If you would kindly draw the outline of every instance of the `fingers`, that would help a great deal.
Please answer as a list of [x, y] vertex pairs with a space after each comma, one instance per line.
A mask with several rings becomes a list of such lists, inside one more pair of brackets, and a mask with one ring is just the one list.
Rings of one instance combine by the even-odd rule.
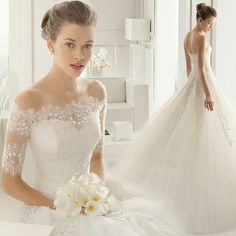
[[214, 103], [213, 101], [208, 101], [210, 102], [206, 101], [204, 104], [204, 105], [206, 108], [207, 109], [211, 111], [213, 111]]

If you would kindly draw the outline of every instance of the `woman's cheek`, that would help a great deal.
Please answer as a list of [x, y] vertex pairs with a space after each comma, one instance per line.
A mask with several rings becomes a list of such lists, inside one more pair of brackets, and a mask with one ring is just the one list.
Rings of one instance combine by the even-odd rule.
[[86, 62], [87, 62], [91, 59], [92, 55], [92, 51], [89, 53], [88, 54], [86, 58]]
[[66, 58], [69, 57], [70, 53], [67, 48], [63, 48], [62, 50], [61, 48], [61, 53], [60, 53], [62, 58]]

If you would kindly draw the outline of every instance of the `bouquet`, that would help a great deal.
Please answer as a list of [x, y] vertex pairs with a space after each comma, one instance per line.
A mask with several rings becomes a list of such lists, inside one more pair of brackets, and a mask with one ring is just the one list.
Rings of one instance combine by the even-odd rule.
[[110, 62], [106, 60], [106, 56], [108, 52], [106, 49], [102, 48], [100, 48], [100, 50], [97, 56], [95, 55], [94, 54], [91, 61], [92, 63], [92, 67], [98, 69], [96, 70], [101, 70], [105, 69], [109, 70], [111, 68], [111, 64]]
[[57, 215], [58, 215], [64, 218], [68, 218], [77, 216], [82, 214], [89, 216], [100, 216], [108, 214], [112, 209], [112, 205], [114, 207], [115, 199], [111, 194], [109, 197], [109, 191], [108, 189], [97, 175], [93, 173], [89, 173], [81, 176], [77, 173], [75, 173], [71, 180], [68, 182], [61, 188], [57, 191], [56, 198], [54, 201], [55, 208]]

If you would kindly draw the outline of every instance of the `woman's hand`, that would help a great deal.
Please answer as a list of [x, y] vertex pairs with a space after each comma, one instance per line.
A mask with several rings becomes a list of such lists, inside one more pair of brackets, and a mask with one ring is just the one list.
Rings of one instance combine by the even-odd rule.
[[213, 111], [214, 103], [214, 102], [211, 96], [210, 95], [205, 97], [204, 105], [206, 108], [207, 109], [211, 111]]

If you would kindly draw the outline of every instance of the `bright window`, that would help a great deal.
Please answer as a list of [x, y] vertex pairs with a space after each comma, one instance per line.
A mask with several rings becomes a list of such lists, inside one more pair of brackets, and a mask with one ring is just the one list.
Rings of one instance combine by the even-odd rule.
[[1, 1], [0, 16], [0, 27], [1, 31], [0, 50], [0, 87], [1, 87], [6, 83], [8, 76], [8, 62], [9, 42], [9, 0], [3, 0]]

